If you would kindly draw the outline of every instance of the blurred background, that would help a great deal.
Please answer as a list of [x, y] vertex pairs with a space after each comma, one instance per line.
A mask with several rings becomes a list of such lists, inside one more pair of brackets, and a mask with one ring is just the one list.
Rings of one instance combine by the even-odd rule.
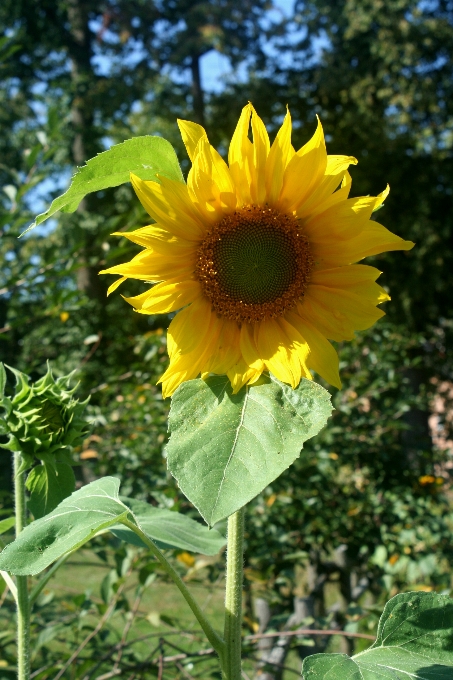
[[[140, 248], [110, 233], [144, 226], [148, 221], [129, 184], [86, 197], [75, 214], [62, 214], [18, 240], [20, 234], [67, 185], [75, 168], [100, 151], [135, 135], [162, 135], [174, 143], [185, 174], [190, 166], [176, 126], [177, 116], [204, 124], [212, 142], [224, 155], [241, 109], [250, 99], [273, 135], [290, 105], [296, 149], [314, 133], [317, 113], [323, 123], [329, 153], [355, 155], [352, 195], [377, 194], [389, 183], [392, 190], [378, 221], [417, 245], [411, 252], [388, 254], [366, 260], [384, 271], [380, 282], [391, 294], [383, 321], [339, 348], [344, 390], [332, 390], [335, 412], [325, 431], [307, 445], [310, 455], [295, 464], [250, 505], [247, 524], [245, 633], [249, 634], [298, 628], [337, 629], [372, 636], [384, 602], [398, 591], [419, 590], [452, 591], [452, 512], [453, 288], [453, 4], [452, 0], [67, 0], [1, 0], [0, 15], [0, 359], [36, 378], [45, 373], [47, 360], [58, 375], [76, 369], [80, 396], [91, 396], [89, 415], [94, 422], [92, 434], [75, 453], [79, 485], [106, 473], [121, 476], [124, 493], [197, 516], [166, 472], [165, 457], [167, 402], [155, 382], [166, 367], [165, 331], [170, 317], [135, 315], [118, 293], [105, 297], [112, 277], [98, 277], [98, 271], [131, 258]], [[85, 640], [63, 677], [84, 679], [113, 677], [218, 678], [214, 657], [195, 656], [206, 645], [174, 591], [144, 556], [103, 537], [75, 558], [43, 595], [35, 625], [34, 677], [51, 679]], [[245, 670], [248, 679], [287, 680], [300, 674], [300, 658], [316, 651], [362, 650], [369, 639], [315, 634], [250, 642]], [[223, 558], [208, 560], [182, 553], [171, 558], [217, 617], [222, 604]], [[0, 599], [0, 679], [13, 677], [13, 602], [5, 589]], [[10, 515], [10, 453], [0, 452], [0, 518]], [[126, 281], [122, 295], [138, 294], [142, 284]]]

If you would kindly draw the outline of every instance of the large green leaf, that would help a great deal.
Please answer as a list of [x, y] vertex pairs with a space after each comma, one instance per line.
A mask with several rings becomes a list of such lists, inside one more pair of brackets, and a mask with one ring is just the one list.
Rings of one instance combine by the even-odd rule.
[[423, 592], [398, 594], [387, 603], [379, 623], [377, 639], [371, 647], [351, 658], [342, 654], [316, 654], [305, 659], [302, 668], [303, 680], [384, 680], [453, 680], [453, 600], [447, 596]]
[[244, 388], [234, 396], [229, 380], [224, 376], [214, 376], [204, 380], [198, 379], [183, 383], [174, 394], [169, 418], [170, 440], [167, 448], [168, 468], [177, 480], [182, 491], [197, 508], [210, 526], [235, 512], [258, 494], [287, 468], [299, 456], [304, 442], [318, 433], [325, 424], [332, 410], [329, 394], [316, 383], [304, 379], [295, 390], [272, 377], [263, 378], [259, 384]]
[[[37, 574], [68, 552], [78, 548], [100, 531], [128, 521], [139, 528], [139, 522], [134, 513], [119, 497], [119, 480], [112, 477], [105, 477], [90, 484], [77, 491], [67, 498], [52, 512], [44, 517], [33, 522], [23, 530], [17, 539], [6, 547], [0, 555], [0, 569], [19, 575], [30, 575]], [[175, 518], [171, 524], [165, 516], [160, 527], [158, 518], [147, 524], [151, 526], [149, 538], [153, 539], [154, 535], [168, 546], [188, 549], [203, 552], [206, 548], [214, 555], [226, 542], [217, 531], [211, 532], [193, 520], [181, 516], [180, 527], [175, 513]], [[184, 544], [183, 535], [190, 532], [189, 523], [192, 528], [190, 539]], [[139, 509], [141, 515], [148, 516], [141, 503]], [[148, 535], [145, 527], [141, 530]]]
[[[140, 528], [162, 548], [177, 548], [206, 555], [215, 555], [225, 546], [226, 542], [223, 536], [217, 531], [207, 529], [204, 525], [176, 512], [154, 507], [145, 502], [123, 497], [123, 502], [132, 510]], [[139, 536], [125, 526], [111, 530], [123, 540], [140, 546], [144, 545]]]
[[28, 229], [39, 225], [58, 211], [67, 212], [74, 212], [83, 198], [90, 193], [117, 186], [129, 181], [131, 172], [145, 180], [156, 180], [158, 174], [177, 181], [184, 181], [174, 149], [168, 141], [160, 137], [152, 136], [143, 136], [133, 138], [112, 147], [108, 150], [87, 161], [86, 165], [78, 169], [72, 179], [71, 185], [65, 193], [54, 200], [47, 211], [37, 216], [34, 223]]

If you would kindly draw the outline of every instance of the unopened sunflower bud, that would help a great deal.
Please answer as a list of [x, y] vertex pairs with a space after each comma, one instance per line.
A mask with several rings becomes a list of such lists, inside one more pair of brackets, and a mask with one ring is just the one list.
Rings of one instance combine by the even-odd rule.
[[71, 374], [54, 379], [49, 366], [46, 375], [33, 384], [26, 375], [15, 369], [8, 367], [16, 378], [15, 394], [11, 397], [5, 396], [6, 373], [2, 364], [0, 364], [0, 405], [4, 410], [4, 416], [0, 421], [0, 433], [8, 437], [8, 441], [0, 445], [4, 449], [21, 453], [22, 459], [21, 472], [32, 466], [35, 458], [54, 466], [56, 460], [70, 464], [70, 450], [88, 433], [88, 427], [83, 415], [88, 400], [81, 402], [73, 397], [77, 386], [70, 388]]

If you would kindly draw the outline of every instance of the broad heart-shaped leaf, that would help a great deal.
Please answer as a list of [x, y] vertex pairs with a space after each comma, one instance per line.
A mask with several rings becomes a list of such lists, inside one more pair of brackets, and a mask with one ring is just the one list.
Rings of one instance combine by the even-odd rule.
[[197, 379], [183, 383], [174, 394], [169, 419], [170, 440], [167, 449], [168, 468], [177, 481], [182, 491], [210, 526], [230, 515], [250, 501], [294, 462], [300, 453], [304, 442], [318, 433], [325, 424], [332, 410], [329, 393], [316, 383], [304, 379], [295, 390], [277, 380], [273, 376], [262, 378], [260, 382], [250, 387], [245, 387], [234, 396], [228, 377], [212, 376], [205, 380]]
[[453, 599], [434, 593], [418, 593], [410, 592], [395, 596], [386, 605], [379, 623], [377, 638], [371, 647], [351, 658], [342, 654], [316, 654], [305, 659], [302, 668], [303, 680], [377, 680], [453, 680]]
[[90, 193], [117, 186], [130, 181], [130, 173], [132, 172], [144, 180], [156, 180], [158, 174], [177, 181], [183, 182], [183, 176], [174, 149], [168, 141], [160, 137], [152, 136], [143, 136], [134, 138], [113, 146], [108, 150], [87, 161], [86, 165], [78, 169], [72, 179], [71, 185], [65, 193], [54, 200], [47, 211], [37, 216], [34, 223], [25, 231], [28, 231], [46, 220], [58, 211], [67, 212], [74, 212], [83, 198]]
[[[217, 531], [208, 529], [203, 525], [181, 514], [165, 509], [156, 508], [143, 501], [122, 497], [121, 500], [132, 510], [140, 528], [162, 548], [172, 548], [176, 547], [187, 551], [209, 555], [215, 555], [225, 546], [226, 542], [223, 536]], [[113, 527], [112, 532], [124, 541], [140, 546], [144, 546], [139, 536], [125, 526], [117, 528]]]
[[[19, 575], [30, 575], [37, 574], [68, 552], [76, 549], [81, 546], [101, 530], [114, 527], [126, 520], [137, 526], [151, 539], [155, 537], [169, 547], [176, 547], [199, 552], [210, 551], [206, 554], [214, 554], [226, 543], [218, 532], [209, 530], [193, 520], [180, 516], [180, 524], [177, 519], [177, 512], [172, 524], [165, 516], [161, 526], [157, 516], [154, 521], [148, 521], [153, 512], [145, 512], [144, 503], [126, 505], [119, 497], [119, 480], [112, 477], [105, 477], [83, 487], [64, 500], [54, 511], [44, 517], [33, 522], [21, 532], [18, 538], [7, 546], [0, 555], [0, 569]], [[147, 527], [141, 527], [138, 519], [133, 513], [136, 506], [141, 516], [148, 518]], [[184, 543], [184, 533], [188, 539]]]
[[30, 493], [30, 497], [28, 501], [28, 506], [34, 517], [38, 519], [49, 513], [56, 508], [61, 501], [71, 495], [75, 488], [75, 477], [71, 466], [65, 463], [56, 463], [52, 465], [45, 463], [33, 468], [27, 478], [26, 485]]

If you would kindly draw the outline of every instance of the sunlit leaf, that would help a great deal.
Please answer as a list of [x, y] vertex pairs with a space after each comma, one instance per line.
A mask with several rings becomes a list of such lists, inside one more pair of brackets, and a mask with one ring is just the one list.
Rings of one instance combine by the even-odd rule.
[[168, 466], [184, 494], [197, 508], [208, 524], [212, 525], [235, 512], [258, 494], [286, 469], [300, 454], [304, 442], [318, 433], [327, 421], [332, 409], [328, 392], [314, 382], [303, 379], [295, 390], [272, 377], [262, 379], [261, 384], [244, 388], [234, 396], [229, 380], [224, 376], [213, 376], [205, 380], [193, 380], [183, 383], [173, 396], [169, 422], [171, 437], [167, 448]]
[[130, 502], [128, 507], [119, 496], [119, 480], [112, 477], [106, 477], [95, 481], [75, 492], [67, 498], [52, 512], [44, 517], [33, 522], [22, 531], [16, 540], [8, 545], [0, 555], [0, 569], [19, 575], [32, 575], [40, 572], [65, 554], [80, 547], [97, 533], [127, 521], [138, 527], [140, 523], [134, 512], [137, 507], [140, 516], [144, 519], [144, 526], [139, 528], [151, 539], [157, 538], [169, 547], [176, 547], [214, 555], [224, 545], [225, 541], [218, 532], [210, 530], [191, 519], [172, 513], [175, 517], [170, 520], [166, 512], [162, 513], [150, 511], [146, 503]]
[[130, 181], [130, 173], [132, 172], [144, 180], [157, 180], [158, 174], [177, 181], [183, 182], [183, 178], [174, 149], [168, 141], [160, 137], [152, 136], [142, 136], [130, 139], [120, 144], [114, 145], [108, 150], [87, 161], [86, 165], [78, 169], [73, 177], [69, 188], [65, 193], [54, 200], [47, 211], [37, 216], [34, 222], [27, 231], [42, 223], [58, 211], [67, 212], [74, 212], [83, 198], [90, 193], [117, 186]]

